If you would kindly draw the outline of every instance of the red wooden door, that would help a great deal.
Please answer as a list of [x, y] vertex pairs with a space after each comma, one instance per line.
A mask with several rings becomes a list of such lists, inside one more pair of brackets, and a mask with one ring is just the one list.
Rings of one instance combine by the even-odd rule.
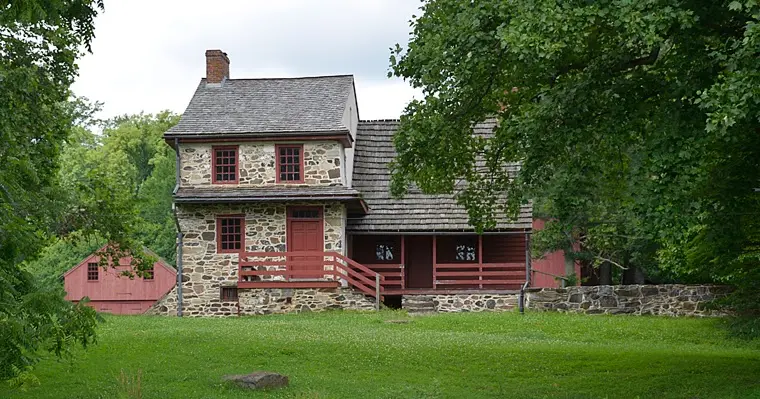
[[[290, 252], [324, 252], [323, 236], [324, 237], [322, 214], [321, 209], [313, 207], [305, 208], [301, 207], [295, 208], [288, 208], [287, 233], [287, 250]], [[324, 256], [292, 256], [288, 260], [295, 262], [292, 266], [290, 270], [299, 271], [314, 271], [314, 275], [298, 275], [292, 277], [294, 278], [319, 278], [323, 277], [324, 266], [323, 264]]]
[[410, 235], [405, 238], [406, 240], [405, 246], [406, 254], [405, 258], [406, 262], [405, 268], [406, 274], [406, 284], [407, 288], [433, 288], [433, 253], [432, 236], [416, 236]]

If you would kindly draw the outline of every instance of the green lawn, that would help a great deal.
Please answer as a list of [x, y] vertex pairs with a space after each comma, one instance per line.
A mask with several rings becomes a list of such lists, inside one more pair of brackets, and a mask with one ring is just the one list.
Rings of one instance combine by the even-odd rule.
[[[221, 319], [185, 319], [139, 316], [108, 317], [100, 330], [99, 345], [77, 355], [73, 362], [44, 361], [35, 369], [42, 385], [22, 393], [0, 387], [0, 397], [27, 398], [114, 398], [118, 392], [116, 377], [122, 369], [131, 374], [143, 370], [143, 398], [239, 398], [262, 397], [329, 398], [486, 398], [760, 398], [760, 342], [728, 339], [716, 319], [707, 319], [569, 315], [548, 313], [505, 313], [449, 314], [413, 317], [409, 324], [389, 324], [383, 320], [409, 318], [402, 312], [365, 313], [333, 312], [329, 313]], [[259, 369], [278, 371], [291, 376], [291, 386], [283, 390], [255, 394], [219, 383], [223, 374], [244, 373]]]

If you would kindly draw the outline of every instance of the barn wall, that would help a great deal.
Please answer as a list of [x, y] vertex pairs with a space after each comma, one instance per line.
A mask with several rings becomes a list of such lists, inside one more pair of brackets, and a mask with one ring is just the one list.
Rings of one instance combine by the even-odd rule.
[[154, 266], [154, 272], [155, 276], [153, 280], [145, 280], [140, 277], [131, 278], [119, 275], [122, 271], [130, 269], [131, 258], [123, 258], [118, 267], [99, 268], [98, 281], [87, 281], [87, 264], [91, 262], [99, 262], [99, 257], [91, 256], [64, 277], [64, 286], [67, 293], [66, 300], [77, 301], [86, 296], [93, 301], [155, 301], [172, 289], [176, 281], [176, 273], [157, 262]]
[[150, 300], [145, 301], [91, 301], [86, 304], [99, 312], [117, 314], [141, 314], [148, 310], [156, 301]]
[[[540, 258], [533, 258], [531, 264], [531, 268], [533, 272], [531, 276], [531, 287], [544, 288], [557, 288], [561, 287], [561, 282], [552, 276], [567, 276], [564, 251], [560, 250], [547, 254]], [[539, 231], [545, 227], [545, 220], [535, 219], [533, 222], [533, 231]], [[581, 276], [580, 265], [577, 261], [573, 266], [574, 271], [579, 280]]]

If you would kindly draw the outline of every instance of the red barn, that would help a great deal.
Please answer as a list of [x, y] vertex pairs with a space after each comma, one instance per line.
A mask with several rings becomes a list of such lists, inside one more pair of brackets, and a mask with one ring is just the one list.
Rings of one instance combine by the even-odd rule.
[[67, 294], [66, 299], [73, 302], [77, 302], [85, 297], [90, 297], [90, 305], [98, 311], [116, 314], [139, 314], [144, 312], [159, 299], [167, 293], [175, 286], [177, 273], [175, 269], [160, 259], [154, 264], [152, 277], [136, 277], [132, 279], [119, 274], [130, 267], [131, 257], [126, 257], [121, 259], [118, 266], [105, 269], [98, 266], [100, 258], [92, 254], [77, 265], [64, 274], [64, 283]]

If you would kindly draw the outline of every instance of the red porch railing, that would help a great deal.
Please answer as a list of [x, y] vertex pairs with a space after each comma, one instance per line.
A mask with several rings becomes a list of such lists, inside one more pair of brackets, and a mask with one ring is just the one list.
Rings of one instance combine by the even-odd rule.
[[238, 275], [239, 279], [238, 288], [308, 288], [337, 287], [341, 279], [365, 294], [374, 297], [379, 301], [382, 295], [384, 278], [382, 274], [376, 272], [359, 263], [336, 252], [306, 251], [295, 252], [240, 252], [239, 257]]
[[404, 268], [403, 264], [363, 264], [366, 268], [370, 269], [370, 272], [364, 273], [366, 277], [373, 277], [375, 273], [380, 274], [383, 278], [382, 286], [387, 290], [397, 290], [405, 288], [404, 275]]
[[525, 280], [525, 263], [449, 263], [445, 264], [435, 263], [433, 269], [434, 289], [441, 288], [462, 288], [466, 287], [489, 288], [519, 289]]

